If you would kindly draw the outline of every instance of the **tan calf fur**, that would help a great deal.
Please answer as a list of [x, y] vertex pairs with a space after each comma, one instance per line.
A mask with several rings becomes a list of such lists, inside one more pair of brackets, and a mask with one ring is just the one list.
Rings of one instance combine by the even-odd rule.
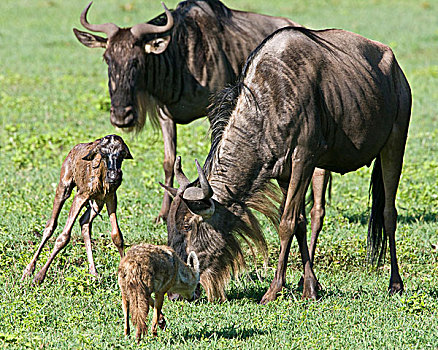
[[57, 238], [52, 252], [47, 262], [34, 279], [34, 283], [41, 283], [44, 279], [51, 263], [55, 257], [69, 242], [73, 225], [83, 207], [87, 205], [87, 209], [80, 219], [80, 223], [88, 258], [90, 274], [98, 276], [93, 259], [91, 244], [91, 230], [92, 222], [101, 210], [104, 204], [106, 205], [112, 228], [111, 237], [122, 258], [124, 256], [123, 237], [117, 222], [116, 212], [117, 204], [116, 191], [122, 181], [122, 174], [121, 167], [123, 159], [132, 159], [129, 149], [121, 137], [114, 135], [109, 135], [93, 142], [77, 144], [69, 153], [62, 164], [60, 179], [57, 187], [51, 216], [44, 229], [42, 241], [32, 259], [23, 273], [22, 280], [32, 275], [35, 269], [36, 262], [44, 246], [57, 227], [58, 217], [64, 203], [70, 196], [74, 187], [78, 187], [63, 231]]

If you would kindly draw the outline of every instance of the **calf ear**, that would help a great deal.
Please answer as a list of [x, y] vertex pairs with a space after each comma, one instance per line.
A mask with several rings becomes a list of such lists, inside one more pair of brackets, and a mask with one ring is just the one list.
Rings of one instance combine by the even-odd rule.
[[73, 31], [79, 42], [86, 46], [90, 48], [103, 48], [105, 49], [107, 45], [107, 39], [90, 33], [81, 31], [73, 27]]
[[171, 37], [169, 36], [165, 36], [165, 37], [153, 39], [145, 44], [145, 49], [146, 53], [160, 54], [164, 52], [167, 48], [171, 39]]
[[82, 158], [82, 160], [90, 161], [94, 159], [97, 153], [97, 147], [94, 147], [94, 148], [90, 150], [90, 151], [87, 155]]
[[132, 153], [131, 155], [129, 148], [128, 147], [128, 145], [127, 147], [125, 143], [125, 148], [126, 156], [125, 154], [124, 159], [133, 159]]

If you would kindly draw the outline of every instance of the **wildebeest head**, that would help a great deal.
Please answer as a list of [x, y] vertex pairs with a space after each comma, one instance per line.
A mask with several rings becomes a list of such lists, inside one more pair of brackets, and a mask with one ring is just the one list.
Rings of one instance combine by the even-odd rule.
[[131, 129], [135, 128], [140, 129], [145, 121], [144, 111], [139, 110], [148, 106], [143, 106], [141, 101], [142, 95], [147, 94], [145, 77], [148, 55], [158, 55], [164, 52], [167, 48], [171, 38], [168, 32], [172, 29], [174, 21], [171, 13], [162, 2], [167, 19], [167, 24], [159, 26], [148, 23], [141, 23], [129, 28], [121, 28], [112, 23], [98, 24], [90, 24], [87, 19], [87, 14], [92, 2], [81, 13], [80, 22], [87, 29], [94, 32], [101, 32], [107, 34], [107, 39], [75, 28], [73, 30], [79, 41], [84, 45], [91, 48], [105, 48], [103, 57], [108, 66], [108, 83], [111, 100], [111, 109], [110, 113], [111, 123], [117, 127]]
[[106, 167], [105, 182], [116, 185], [120, 185], [122, 181], [122, 172], [121, 167], [124, 159], [133, 159], [128, 147], [120, 136], [116, 135], [107, 135], [101, 139], [97, 145], [91, 149], [89, 153], [81, 159], [89, 161], [93, 160], [96, 155], [100, 154], [101, 158], [105, 163]]
[[174, 168], [176, 179], [181, 186], [177, 189], [160, 184], [175, 198], [171, 205], [167, 221], [168, 237], [168, 243], [182, 259], [186, 260], [190, 251], [196, 252], [200, 266], [200, 282], [206, 291], [209, 300], [225, 299], [224, 288], [232, 273], [236, 275], [245, 265], [243, 254], [237, 236], [245, 241], [254, 255], [251, 240], [263, 254], [265, 258], [267, 252], [266, 243], [257, 221], [251, 212], [247, 208], [236, 203], [231, 207], [226, 207], [213, 199], [213, 191], [201, 167], [196, 160], [199, 179], [191, 183], [184, 174], [181, 168], [181, 160], [178, 156]]

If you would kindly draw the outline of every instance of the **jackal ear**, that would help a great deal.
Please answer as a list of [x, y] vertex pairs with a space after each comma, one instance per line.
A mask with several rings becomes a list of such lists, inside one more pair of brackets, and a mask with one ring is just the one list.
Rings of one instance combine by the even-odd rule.
[[165, 185], [160, 182], [158, 183], [174, 198], [177, 194], [178, 190], [172, 187]]
[[81, 31], [73, 27], [73, 31], [76, 37], [79, 41], [81, 43], [86, 46], [90, 48], [104, 48], [104, 50], [107, 46], [107, 39], [90, 33]]
[[191, 251], [187, 259], [187, 265], [188, 265], [194, 269], [195, 273], [199, 274], [200, 270], [198, 257], [194, 251]]
[[171, 36], [164, 36], [166, 37], [157, 38], [150, 41], [145, 44], [145, 49], [146, 53], [160, 54], [164, 52], [167, 48], [170, 42], [171, 38]]

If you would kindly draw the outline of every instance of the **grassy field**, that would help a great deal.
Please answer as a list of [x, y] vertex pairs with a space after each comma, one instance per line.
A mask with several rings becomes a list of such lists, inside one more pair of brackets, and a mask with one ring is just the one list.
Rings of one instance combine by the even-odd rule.
[[[279, 245], [274, 228], [263, 222], [270, 250], [270, 266], [258, 281], [252, 264], [241, 278], [231, 282], [227, 291], [228, 301], [222, 304], [207, 302], [204, 294], [198, 302], [164, 302], [168, 328], [155, 339], [149, 337], [138, 347], [134, 340], [123, 338], [123, 317], [115, 272], [120, 260], [110, 238], [110, 224], [106, 217], [96, 219], [93, 229], [95, 261], [102, 278], [96, 281], [88, 275], [86, 255], [78, 224], [74, 228], [71, 244], [54, 261], [43, 286], [34, 287], [28, 282], [20, 282], [21, 274], [41, 239], [41, 234], [49, 215], [62, 161], [73, 144], [90, 141], [115, 131], [109, 123], [106, 67], [99, 50], [86, 49], [76, 41], [71, 28], [79, 26], [79, 15], [87, 1], [45, 0], [1, 0], [0, 8], [0, 347], [22, 349], [127, 349], [142, 348], [213, 349], [370, 348], [375, 349], [438, 348], [438, 251], [430, 245], [438, 242], [438, 2], [430, 0], [321, 0], [300, 1], [280, 0], [226, 0], [229, 7], [285, 16], [312, 28], [343, 28], [391, 45], [411, 85], [414, 101], [412, 118], [402, 177], [397, 200], [399, 215], [397, 239], [400, 266], [406, 289], [403, 296], [387, 297], [386, 292], [389, 279], [389, 261], [377, 272], [367, 268], [365, 246], [368, 212], [369, 167], [352, 174], [334, 176], [333, 192], [317, 254], [315, 271], [324, 289], [318, 302], [301, 301], [296, 285], [301, 273], [297, 246], [294, 241], [288, 272], [288, 285], [278, 300], [266, 306], [257, 304], [273, 277]], [[161, 134], [147, 125], [146, 130], [137, 136], [124, 135], [135, 159], [124, 163], [124, 181], [119, 191], [119, 221], [128, 246], [139, 242], [166, 243], [166, 226], [153, 223], [161, 204], [162, 191], [157, 182], [163, 179]], [[161, 12], [159, 1], [96, 0], [89, 16], [91, 22], [113, 22], [126, 26], [146, 20]], [[179, 153], [190, 178], [195, 176], [194, 158], [204, 159], [208, 151], [207, 120], [201, 120], [178, 129]], [[37, 268], [41, 268], [53, 245], [53, 238], [41, 255]], [[65, 208], [60, 215], [59, 227], [63, 226], [67, 213]], [[167, 0], [168, 7], [176, 7], [176, 0]]]

